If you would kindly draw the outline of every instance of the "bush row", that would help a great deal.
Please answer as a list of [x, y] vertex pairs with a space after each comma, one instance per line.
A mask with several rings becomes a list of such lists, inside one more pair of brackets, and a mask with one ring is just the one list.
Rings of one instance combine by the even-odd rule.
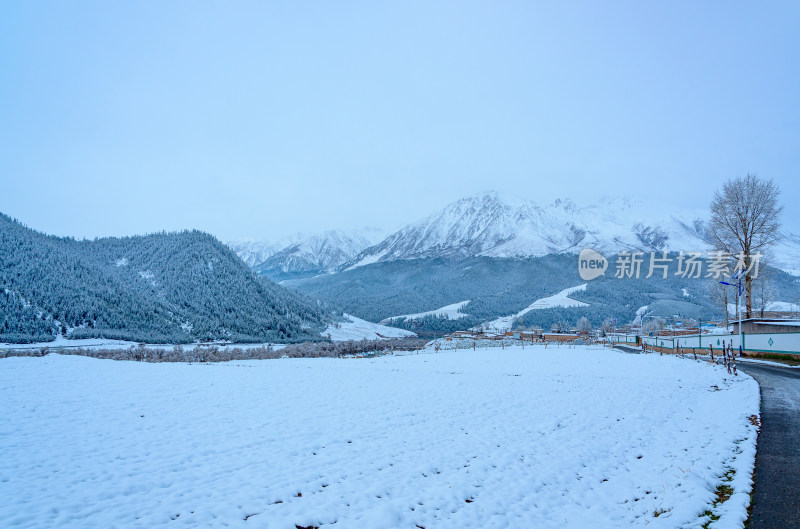
[[332, 358], [361, 355], [369, 353], [417, 350], [424, 348], [427, 341], [414, 338], [402, 339], [348, 341], [344, 342], [309, 342], [289, 345], [280, 349], [275, 349], [270, 346], [248, 348], [234, 347], [200, 346], [189, 349], [178, 345], [172, 348], [151, 348], [142, 345], [125, 349], [101, 349], [79, 348], [61, 349], [53, 348], [0, 350], [0, 358], [17, 357], [41, 357], [51, 353], [84, 356], [93, 358], [126, 361], [165, 362], [220, 362], [236, 360], [291, 358]]

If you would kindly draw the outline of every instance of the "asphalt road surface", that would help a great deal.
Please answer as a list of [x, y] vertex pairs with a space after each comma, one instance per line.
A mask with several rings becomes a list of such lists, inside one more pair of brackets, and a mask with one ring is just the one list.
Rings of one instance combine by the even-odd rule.
[[737, 368], [754, 377], [761, 387], [761, 420], [762, 424], [757, 446], [755, 481], [752, 509], [749, 524], [750, 529], [779, 529], [800, 528], [800, 370], [761, 364], [737, 362]]

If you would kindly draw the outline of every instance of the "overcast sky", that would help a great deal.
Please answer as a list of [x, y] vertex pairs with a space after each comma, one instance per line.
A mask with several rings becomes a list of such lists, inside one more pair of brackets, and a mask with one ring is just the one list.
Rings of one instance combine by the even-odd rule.
[[691, 208], [706, 207], [723, 180], [752, 172], [775, 180], [782, 189], [787, 228], [800, 233], [797, 211], [800, 193], [800, 2], [393, 2], [103, 2], [4, 2], [0, 7], [0, 210], [45, 233], [89, 237], [192, 228], [204, 229], [225, 240], [244, 237], [273, 239], [294, 232], [365, 226], [392, 228], [426, 215], [460, 197], [491, 189], [544, 202], [563, 196], [585, 204], [598, 195], [620, 194], [641, 201], [644, 197]]

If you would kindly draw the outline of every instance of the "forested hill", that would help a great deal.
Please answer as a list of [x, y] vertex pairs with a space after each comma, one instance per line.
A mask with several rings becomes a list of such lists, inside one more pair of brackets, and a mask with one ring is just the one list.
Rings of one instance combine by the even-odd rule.
[[316, 339], [331, 317], [326, 310], [313, 301], [257, 276], [226, 246], [210, 235], [197, 231], [81, 241], [41, 234], [0, 213], [0, 342], [50, 341], [58, 332], [72, 338], [103, 337], [155, 343], [184, 343], [199, 340], [270, 341], [286, 342]]

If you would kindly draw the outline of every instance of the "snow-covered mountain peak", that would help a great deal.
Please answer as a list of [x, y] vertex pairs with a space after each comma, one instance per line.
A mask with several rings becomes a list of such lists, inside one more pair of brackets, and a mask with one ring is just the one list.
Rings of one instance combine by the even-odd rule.
[[314, 234], [297, 234], [275, 242], [248, 239], [231, 242], [229, 246], [233, 249], [252, 267], [260, 271], [287, 274], [304, 274], [329, 272], [351, 259], [363, 250], [381, 240], [387, 234], [382, 230], [370, 227], [350, 230], [331, 230]]
[[706, 248], [703, 230], [703, 219], [691, 211], [667, 210], [671, 213], [660, 218], [632, 201], [616, 198], [599, 199], [594, 205], [581, 207], [569, 198], [560, 198], [543, 205], [492, 191], [482, 193], [455, 201], [437, 212], [396, 232], [380, 243], [367, 249], [349, 264], [349, 268], [380, 261], [434, 257], [529, 257], [564, 252], [578, 252], [586, 246], [611, 253], [623, 250], [638, 249], [646, 251], [675, 250]]
[[[584, 248], [592, 248], [607, 255], [622, 251], [710, 251], [706, 230], [707, 210], [673, 207], [658, 200], [640, 199], [634, 200], [617, 196], [598, 197], [592, 204], [580, 205], [565, 197], [539, 203], [523, 199], [509, 193], [487, 191], [457, 200], [417, 222], [409, 224], [385, 238], [379, 229], [335, 230], [309, 236], [295, 236], [276, 245], [257, 241], [240, 241], [230, 244], [249, 264], [266, 273], [285, 277], [291, 273], [311, 274], [354, 268], [378, 262], [424, 258], [464, 258], [480, 256], [504, 258], [536, 257], [554, 253], [578, 253]], [[785, 270], [799, 270], [800, 238], [792, 236], [780, 244], [773, 264]]]
[[250, 238], [245, 238], [227, 242], [227, 245], [242, 258], [248, 266], [252, 267], [261, 263], [284, 247], [290, 242], [289, 240], [275, 241], [270, 241], [258, 240]]
[[575, 213], [579, 212], [579, 208], [571, 199], [565, 198], [557, 198], [550, 206], [551, 208], [564, 210], [566, 212]]

